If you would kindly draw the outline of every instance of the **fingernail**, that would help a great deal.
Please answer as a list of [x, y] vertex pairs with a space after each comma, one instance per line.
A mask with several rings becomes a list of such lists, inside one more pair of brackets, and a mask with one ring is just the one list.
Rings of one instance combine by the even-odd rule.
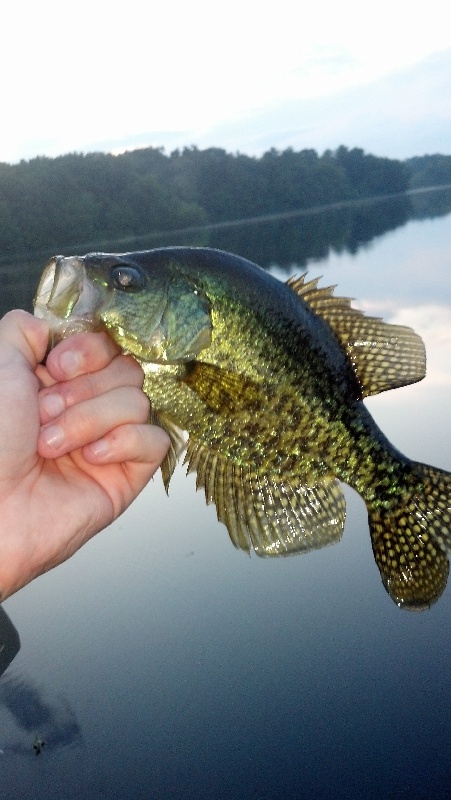
[[42, 396], [41, 400], [42, 408], [50, 418], [59, 416], [64, 410], [65, 406], [64, 401], [61, 395], [57, 393], [50, 393]]
[[49, 447], [56, 449], [62, 444], [64, 438], [63, 429], [58, 425], [51, 425], [46, 427], [41, 430], [41, 437], [44, 443]]
[[93, 455], [100, 457], [106, 456], [110, 451], [110, 447], [109, 442], [105, 439], [101, 439], [97, 441], [90, 444], [90, 449]]
[[82, 354], [79, 352], [70, 350], [61, 354], [59, 361], [60, 366], [68, 379], [80, 374], [83, 360]]

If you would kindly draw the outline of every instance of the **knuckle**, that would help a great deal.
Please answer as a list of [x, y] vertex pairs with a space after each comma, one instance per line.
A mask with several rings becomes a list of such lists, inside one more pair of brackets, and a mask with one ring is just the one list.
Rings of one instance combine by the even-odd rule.
[[120, 355], [117, 359], [121, 361], [121, 365], [126, 367], [129, 376], [138, 387], [142, 386], [144, 375], [143, 369], [133, 356], [129, 355]]
[[139, 389], [137, 390], [138, 402], [138, 406], [144, 420], [148, 419], [150, 411], [150, 402], [148, 397], [144, 393], [144, 392]]
[[138, 422], [145, 421], [149, 418], [150, 405], [149, 400], [139, 387], [130, 387], [131, 397], [132, 397], [134, 416]]
[[94, 375], [89, 374], [85, 374], [61, 384], [59, 389], [64, 398], [67, 407], [70, 407], [86, 400], [90, 400], [96, 398], [99, 393], [97, 382]]

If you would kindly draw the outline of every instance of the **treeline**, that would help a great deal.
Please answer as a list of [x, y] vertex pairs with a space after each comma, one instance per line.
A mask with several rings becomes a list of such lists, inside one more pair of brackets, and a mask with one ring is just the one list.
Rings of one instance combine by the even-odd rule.
[[417, 188], [442, 185], [451, 184], [451, 156], [435, 154], [409, 158], [405, 163], [410, 173], [410, 188]]
[[295, 151], [290, 148], [283, 151], [272, 149], [259, 158], [215, 148], [203, 150], [193, 147], [177, 150], [168, 155], [160, 148], [144, 148], [115, 156], [103, 153], [70, 154], [55, 158], [40, 157], [14, 165], [0, 163], [0, 244], [2, 256], [19, 253], [35, 254], [47, 250], [59, 251], [73, 245], [136, 237], [155, 232], [161, 232], [298, 209], [362, 197], [404, 192], [409, 186], [412, 170], [403, 162], [367, 154], [360, 148], [349, 149], [343, 146], [319, 156], [314, 150]]

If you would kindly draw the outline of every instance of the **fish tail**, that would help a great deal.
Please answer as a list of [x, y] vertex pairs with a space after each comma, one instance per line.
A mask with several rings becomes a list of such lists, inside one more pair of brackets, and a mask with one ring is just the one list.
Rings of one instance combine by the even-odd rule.
[[449, 562], [446, 553], [451, 551], [451, 474], [426, 465], [415, 463], [409, 469], [403, 489], [386, 503], [368, 503], [368, 516], [374, 556], [386, 589], [398, 606], [413, 610], [419, 610], [429, 607], [440, 597], [446, 585], [449, 571]]

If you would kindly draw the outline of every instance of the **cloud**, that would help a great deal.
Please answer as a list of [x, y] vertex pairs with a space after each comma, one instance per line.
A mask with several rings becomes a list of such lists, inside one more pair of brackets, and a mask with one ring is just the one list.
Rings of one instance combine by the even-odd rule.
[[[409, 19], [388, 0], [381, 0], [376, 12], [363, 15], [356, 0], [325, 8], [317, 2], [294, 17], [292, 1], [282, 0], [273, 9], [233, 0], [219, 9], [199, 0], [183, 5], [160, 4], [153, 8], [148, 24], [140, 24], [142, 3], [130, 0], [124, 13], [80, 0], [69, 27], [53, 0], [42, 0], [38, 7], [27, 9], [27, 25], [23, 24], [21, 7], [10, 4], [4, 13], [3, 28], [8, 31], [1, 48], [3, 126], [0, 135], [0, 161], [95, 149], [98, 142], [132, 143], [136, 135], [148, 132], [142, 144], [169, 145], [167, 130], [180, 135], [177, 144], [215, 145], [255, 153], [274, 145], [323, 148], [354, 142], [376, 152], [385, 133], [387, 154], [398, 155], [400, 135], [408, 135], [410, 122], [423, 127], [423, 139], [436, 148], [436, 119], [448, 119], [443, 110], [449, 106], [448, 80], [434, 84], [430, 74], [424, 84], [414, 64], [449, 44], [447, 25], [436, 24], [444, 5], [435, 0], [430, 0], [427, 16], [421, 7], [409, 9]], [[388, 76], [402, 69], [412, 71], [412, 80], [403, 86]], [[388, 81], [377, 89], [378, 79]], [[371, 98], [365, 94], [371, 83]]]
[[429, 57], [422, 62], [361, 86], [354, 86], [312, 98], [277, 101], [257, 112], [253, 112], [240, 119], [239, 126], [230, 123], [212, 128], [199, 144], [222, 144], [227, 148], [259, 153], [272, 146], [282, 149], [291, 145], [294, 149], [313, 148], [321, 151], [328, 148], [334, 149], [340, 144], [362, 147], [370, 152], [391, 157], [405, 158], [427, 152], [450, 152], [449, 131], [451, 124], [451, 105], [449, 101], [449, 73], [451, 61], [451, 49]]

